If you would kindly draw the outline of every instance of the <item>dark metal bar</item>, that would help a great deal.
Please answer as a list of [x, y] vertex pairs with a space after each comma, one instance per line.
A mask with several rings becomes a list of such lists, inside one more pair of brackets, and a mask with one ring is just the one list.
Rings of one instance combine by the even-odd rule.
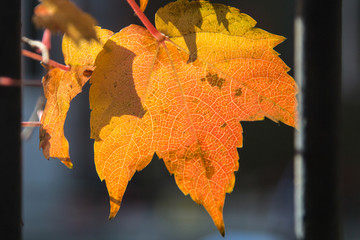
[[299, 130], [296, 134], [295, 141], [295, 230], [297, 239], [314, 240], [322, 239], [335, 240], [342, 238], [339, 216], [339, 164], [338, 147], [341, 74], [341, 14], [342, 0], [336, 0], [322, 1], [318, 0], [297, 0], [297, 5], [295, 23], [295, 78], [299, 84]]
[[14, 82], [13, 86], [0, 86], [0, 162], [1, 160], [0, 171], [1, 194], [0, 201], [0, 226], [1, 238], [6, 239], [21, 239], [21, 184], [22, 180], [21, 175], [21, 142], [20, 137], [21, 115], [21, 89], [20, 85], [21, 71], [20, 38], [21, 27], [20, 0], [12, 0], [10, 1], [3, 1], [0, 10], [0, 28], [1, 32], [0, 43], [0, 77], [5, 77], [9, 78]]

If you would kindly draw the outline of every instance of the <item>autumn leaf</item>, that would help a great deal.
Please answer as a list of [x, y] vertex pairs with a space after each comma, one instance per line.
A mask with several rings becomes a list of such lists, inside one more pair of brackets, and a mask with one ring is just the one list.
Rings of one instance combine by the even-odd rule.
[[148, 0], [140, 0], [140, 7], [141, 11], [143, 11], [144, 12], [147, 6], [148, 2]]
[[75, 71], [74, 67], [71, 71], [66, 71], [56, 68], [50, 69], [44, 77], [42, 81], [45, 95], [47, 102], [41, 119], [40, 136], [40, 146], [43, 150], [44, 157], [48, 159], [51, 157], [57, 158], [68, 167], [72, 168], [72, 164], [69, 155], [69, 145], [64, 135], [63, 128], [67, 113], [70, 106], [70, 101], [79, 93], [80, 93], [83, 86], [88, 80], [91, 75], [80, 75], [77, 73], [83, 71], [89, 67], [77, 67]]
[[206, 1], [194, 2], [182, 0], [169, 4], [156, 13], [156, 27], [170, 39], [159, 43], [144, 27], [133, 25], [125, 28], [110, 38], [105, 45], [106, 49], [100, 52], [95, 62], [96, 68], [91, 79], [90, 97], [91, 119], [91, 137], [95, 139], [94, 151], [96, 168], [101, 180], [105, 180], [110, 198], [110, 218], [114, 217], [119, 209], [127, 184], [136, 172], [141, 170], [149, 164], [155, 152], [164, 162], [169, 172], [174, 175], [177, 185], [185, 195], [189, 194], [194, 201], [204, 206], [212, 218], [217, 228], [224, 236], [223, 208], [226, 194], [233, 190], [235, 179], [234, 172], [238, 170], [238, 157], [237, 148], [243, 145], [241, 121], [251, 121], [262, 120], [266, 117], [276, 122], [280, 121], [291, 126], [296, 126], [296, 97], [297, 88], [294, 81], [287, 73], [289, 69], [272, 48], [282, 42], [284, 38], [253, 27], [257, 24], [252, 18], [234, 8], [219, 4], [212, 4]]
[[96, 31], [94, 27], [96, 24], [96, 20], [92, 18], [89, 14], [85, 13], [81, 10], [74, 4], [68, 0], [42, 0], [40, 4], [34, 9], [34, 13], [33, 20], [37, 27], [42, 27], [47, 28], [54, 32], [61, 31], [59, 32], [65, 33], [77, 43], [82, 39], [88, 40], [92, 39], [97, 40]]
[[75, 44], [73, 40], [69, 36], [65, 34], [63, 38], [62, 47], [63, 54], [64, 56], [64, 60], [67, 65], [76, 66], [82, 66], [86, 65], [89, 66], [93, 66], [98, 53], [102, 50], [105, 43], [113, 34], [113, 32], [109, 30], [101, 28], [97, 26], [95, 28], [98, 38], [95, 40], [86, 41], [82, 39], [79, 42], [79, 44]]
[[43, 79], [43, 84], [44, 92], [47, 102], [41, 119], [40, 136], [40, 146], [43, 150], [44, 158], [59, 158], [67, 167], [72, 168], [72, 165], [69, 154], [69, 145], [67, 140], [64, 135], [64, 124], [71, 100], [81, 92], [83, 86], [89, 79], [94, 69], [94, 62], [97, 55], [102, 49], [105, 42], [113, 33], [111, 31], [97, 27], [96, 30], [99, 37], [98, 41], [92, 40], [89, 42], [84, 40], [80, 40], [78, 45], [68, 37], [64, 35], [63, 42], [63, 51], [65, 63], [70, 66], [70, 70], [66, 71], [56, 68], [50, 69]]

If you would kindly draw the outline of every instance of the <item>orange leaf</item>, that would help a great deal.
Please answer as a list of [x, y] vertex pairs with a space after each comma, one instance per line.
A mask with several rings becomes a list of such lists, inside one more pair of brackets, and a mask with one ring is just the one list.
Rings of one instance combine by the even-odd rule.
[[174, 175], [177, 185], [184, 194], [189, 194], [194, 201], [203, 205], [209, 213], [220, 232], [224, 235], [223, 208], [226, 194], [233, 190], [235, 179], [234, 172], [238, 170], [238, 158], [237, 147], [242, 147], [242, 129], [239, 121], [249, 121], [262, 120], [266, 117], [276, 122], [281, 121], [291, 126], [296, 126], [296, 97], [297, 87], [293, 79], [287, 74], [288, 68], [272, 48], [285, 39], [254, 27], [256, 23], [252, 18], [237, 9], [218, 4], [211, 4], [205, 1], [195, 2], [181, 0], [170, 4], [159, 10], [156, 16], [157, 29], [169, 37], [169, 41], [157, 42], [145, 28], [134, 25], [125, 28], [110, 38], [96, 60], [96, 67], [91, 80], [90, 96], [91, 120], [91, 134], [95, 141], [94, 149], [96, 169], [101, 179], [105, 180], [110, 197], [110, 218], [114, 217], [119, 209], [122, 198], [128, 183], [136, 171], [140, 171], [149, 164], [155, 151], [163, 159], [169, 172]]
[[43, 79], [43, 83], [44, 91], [47, 102], [41, 119], [40, 136], [40, 146], [43, 150], [44, 158], [59, 158], [67, 167], [72, 168], [72, 164], [70, 160], [68, 142], [65, 138], [63, 128], [67, 113], [70, 106], [70, 101], [79, 93], [80, 93], [83, 86], [89, 79], [90, 75], [86, 76], [79, 74], [79, 72], [84, 72], [84, 70], [90, 71], [94, 70], [87, 67], [76, 67], [76, 70], [66, 71], [56, 68], [50, 69]]
[[140, 0], [140, 7], [141, 11], [143, 11], [144, 12], [147, 6], [148, 2], [148, 0]]
[[83, 86], [89, 79], [94, 69], [94, 62], [97, 55], [101, 50], [104, 43], [112, 34], [111, 31], [97, 27], [96, 30], [99, 37], [98, 41], [93, 40], [89, 42], [81, 40], [78, 45], [68, 37], [64, 36], [63, 41], [63, 51], [65, 63], [71, 66], [70, 70], [66, 71], [56, 68], [50, 69], [43, 79], [44, 92], [47, 102], [41, 120], [42, 125], [40, 129], [40, 146], [43, 150], [45, 158], [59, 158], [67, 167], [72, 168], [72, 164], [70, 159], [68, 142], [65, 137], [63, 127], [70, 104], [71, 100], [81, 92]]
[[42, 27], [47, 28], [54, 32], [59, 31], [67, 34], [77, 43], [82, 39], [90, 40], [91, 39], [96, 39], [96, 32], [94, 28], [96, 20], [92, 18], [89, 14], [85, 13], [81, 10], [74, 4], [68, 0], [42, 0], [40, 4], [34, 9], [34, 13], [33, 20], [37, 27]]

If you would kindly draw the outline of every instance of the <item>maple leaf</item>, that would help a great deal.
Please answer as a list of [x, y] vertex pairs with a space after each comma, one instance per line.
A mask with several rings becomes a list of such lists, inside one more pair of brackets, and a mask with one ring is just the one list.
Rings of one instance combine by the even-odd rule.
[[81, 10], [74, 4], [68, 0], [42, 0], [40, 4], [34, 9], [33, 21], [37, 27], [42, 27], [47, 28], [54, 32], [61, 31], [59, 32], [65, 33], [77, 43], [82, 39], [88, 40], [92, 39], [97, 40], [95, 27], [97, 21], [89, 15]]
[[296, 126], [296, 97], [297, 87], [294, 81], [287, 73], [289, 69], [272, 48], [282, 42], [284, 38], [253, 27], [257, 24], [252, 18], [234, 8], [219, 4], [212, 4], [206, 1], [194, 2], [181, 0], [170, 4], [156, 12], [156, 28], [168, 37], [167, 41], [159, 42], [143, 27], [132, 25], [113, 35], [105, 45], [106, 49], [99, 53], [95, 63], [96, 67], [90, 82], [91, 137], [95, 139], [94, 148], [96, 169], [101, 180], [105, 180], [110, 198], [110, 218], [114, 217], [119, 210], [123, 195], [128, 183], [136, 171], [140, 171], [149, 164], [155, 152], [164, 162], [169, 172], [174, 175], [177, 185], [185, 195], [189, 194], [194, 201], [203, 205], [211, 216], [217, 228], [224, 236], [223, 208], [226, 194], [233, 190], [235, 179], [234, 172], [238, 170], [238, 158], [237, 147], [242, 147], [242, 128], [239, 122], [261, 120], [267, 117], [276, 122], [280, 121], [291, 126]]
[[67, 140], [64, 135], [64, 124], [71, 100], [81, 92], [83, 86], [89, 79], [94, 69], [94, 63], [97, 55], [102, 49], [105, 42], [114, 32], [98, 27], [96, 29], [99, 38], [97, 41], [93, 40], [89, 42], [84, 40], [80, 40], [78, 45], [67, 36], [63, 37], [63, 51], [65, 63], [71, 67], [68, 72], [58, 68], [53, 68], [49, 70], [42, 80], [43, 84], [44, 92], [47, 102], [41, 119], [40, 136], [40, 146], [43, 150], [44, 158], [59, 158], [67, 167], [72, 168], [72, 165], [69, 154], [69, 145]]

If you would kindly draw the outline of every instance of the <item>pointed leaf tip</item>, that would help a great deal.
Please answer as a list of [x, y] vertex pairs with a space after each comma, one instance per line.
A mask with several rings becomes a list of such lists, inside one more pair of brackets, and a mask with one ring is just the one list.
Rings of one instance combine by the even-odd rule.
[[120, 208], [121, 202], [121, 200], [118, 200], [110, 195], [110, 209], [109, 220], [113, 219], [117, 214]]
[[61, 158], [60, 160], [64, 165], [70, 169], [73, 169], [73, 164], [70, 159], [71, 158]]
[[224, 236], [225, 238], [225, 228], [223, 227], [224, 228], [219, 229], [219, 231], [223, 238]]

